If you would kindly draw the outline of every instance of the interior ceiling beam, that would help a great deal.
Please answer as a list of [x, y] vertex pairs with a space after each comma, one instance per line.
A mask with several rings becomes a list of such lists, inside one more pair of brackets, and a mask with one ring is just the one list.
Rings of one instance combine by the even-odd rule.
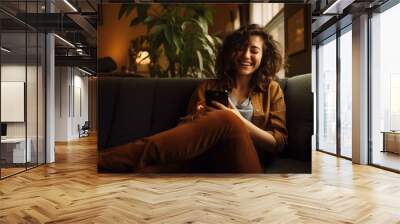
[[89, 1], [91, 0], [86, 0], [86, 2], [93, 10], [93, 11], [97, 12], [97, 8]]
[[84, 30], [95, 42], [97, 38], [97, 32], [96, 28], [93, 27], [88, 21], [88, 20], [81, 15], [79, 14], [68, 14], [67, 16]]
[[356, 0], [338, 0], [334, 1], [330, 4], [323, 10], [322, 14], [342, 14], [344, 9], [346, 8], [354, 2]]
[[[88, 17], [90, 20], [93, 16], [93, 13], [86, 13], [84, 16], [79, 13], [19, 13], [13, 18], [8, 17], [6, 18], [0, 19], [0, 23], [2, 24], [2, 30], [8, 30], [12, 31], [19, 30], [25, 30], [25, 24], [39, 31], [44, 32], [65, 32], [69, 33], [74, 32], [84, 32], [87, 37], [83, 39], [91, 46], [97, 46], [97, 32], [95, 27], [96, 23], [94, 26], [84, 17]], [[17, 22], [13, 20], [21, 21]]]
[[18, 13], [17, 16], [18, 18], [31, 26], [39, 30], [46, 32], [53, 32], [74, 31], [78, 31], [83, 29], [66, 15], [68, 14], [54, 13]]
[[321, 27], [322, 27], [329, 21], [333, 18], [335, 17], [333, 16], [319, 16], [318, 18], [317, 16], [316, 22], [315, 20], [312, 24], [312, 33], [316, 32], [316, 31], [321, 29]]
[[[36, 27], [32, 27], [29, 23], [26, 22], [26, 18], [25, 20], [18, 17], [18, 14], [16, 15], [0, 7], [0, 12], [5, 15], [3, 18], [0, 18], [0, 23], [3, 19], [7, 20], [11, 20], [15, 23], [21, 25], [26, 26], [25, 29], [27, 27], [34, 30], [35, 28]], [[4, 29], [3, 26], [2, 29]]]
[[73, 66], [86, 67], [94, 71], [98, 70], [97, 69], [97, 58], [88, 56], [55, 56], [55, 65], [58, 66]]
[[[70, 52], [77, 52], [77, 49], [73, 48], [62, 47], [56, 46], [55, 49], [56, 53], [56, 57], [57, 55], [64, 56], [71, 56], [67, 54]], [[97, 57], [97, 48], [89, 47], [82, 47], [78, 49], [81, 49], [83, 53], [88, 54], [86, 55], [76, 55], [79, 56], [86, 56]]]

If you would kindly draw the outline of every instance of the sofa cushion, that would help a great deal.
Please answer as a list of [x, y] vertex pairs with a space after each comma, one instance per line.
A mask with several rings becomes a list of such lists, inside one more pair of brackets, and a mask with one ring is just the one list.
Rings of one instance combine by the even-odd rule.
[[119, 79], [105, 78], [99, 80], [99, 87], [101, 90], [98, 95], [99, 101], [99, 129], [101, 134], [98, 145], [100, 149], [125, 143], [138, 138], [146, 136], [150, 133], [151, 116], [153, 111], [152, 102], [155, 97], [154, 91], [156, 83], [152, 80], [148, 79], [139, 79], [121, 78]]
[[150, 130], [149, 135], [152, 135], [174, 127], [178, 124], [179, 118], [186, 115], [187, 111], [188, 104], [191, 96], [195, 89], [202, 80], [198, 79], [161, 79], [156, 82], [155, 90], [152, 108], [152, 118], [150, 126]]

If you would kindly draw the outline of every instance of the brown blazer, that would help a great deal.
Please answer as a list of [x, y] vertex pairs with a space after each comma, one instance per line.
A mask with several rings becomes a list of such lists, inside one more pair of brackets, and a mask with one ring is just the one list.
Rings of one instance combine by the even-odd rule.
[[[275, 80], [271, 80], [265, 88], [259, 91], [250, 93], [251, 100], [253, 107], [253, 112], [252, 123], [271, 134], [275, 138], [277, 145], [276, 150], [280, 151], [287, 143], [287, 138], [288, 134], [286, 126], [286, 107], [283, 92], [279, 85]], [[194, 92], [190, 100], [188, 107], [188, 115], [182, 118], [183, 121], [192, 119], [198, 105], [205, 105], [205, 90], [221, 90], [225, 89], [215, 80], [204, 80], [197, 88]]]

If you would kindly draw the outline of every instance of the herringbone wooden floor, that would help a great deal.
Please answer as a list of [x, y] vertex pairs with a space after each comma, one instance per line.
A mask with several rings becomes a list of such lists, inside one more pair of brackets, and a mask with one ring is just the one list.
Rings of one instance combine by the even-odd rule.
[[66, 144], [57, 144], [56, 163], [40, 167], [7, 179], [0, 181], [0, 223], [374, 223], [400, 223], [400, 175], [368, 166], [353, 165], [351, 162], [318, 152], [313, 153], [313, 175], [212, 175], [208, 176], [172, 175], [155, 175], [147, 176], [131, 174], [97, 174], [95, 141], [93, 137]]

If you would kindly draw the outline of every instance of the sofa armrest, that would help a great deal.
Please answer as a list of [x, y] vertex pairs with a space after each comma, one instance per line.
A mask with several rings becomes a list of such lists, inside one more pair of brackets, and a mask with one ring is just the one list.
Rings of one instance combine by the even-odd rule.
[[291, 157], [307, 161], [311, 161], [311, 137], [313, 133], [313, 95], [311, 89], [311, 74], [307, 74], [303, 75], [297, 76], [288, 79], [285, 94], [287, 110], [287, 124], [289, 140], [288, 141], [288, 146], [286, 152]]

